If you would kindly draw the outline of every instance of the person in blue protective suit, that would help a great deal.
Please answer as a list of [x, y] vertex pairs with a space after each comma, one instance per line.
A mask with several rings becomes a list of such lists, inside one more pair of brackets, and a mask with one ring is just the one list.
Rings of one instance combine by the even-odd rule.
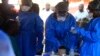
[[31, 6], [27, 4], [23, 4], [21, 7], [21, 12], [20, 12], [18, 17], [19, 19], [20, 27], [18, 36], [19, 38], [19, 42], [22, 54], [22, 56], [33, 56], [37, 53], [41, 51], [42, 51], [42, 47], [43, 47], [42, 43], [43, 35], [43, 22], [39, 16], [33, 12], [30, 11], [31, 7]]
[[95, 1], [91, 1], [88, 6], [89, 14], [90, 15], [94, 18], [92, 19], [91, 20], [88, 24], [86, 28], [87, 29], [80, 28], [78, 27], [74, 28], [76, 27], [72, 27], [71, 31], [74, 33], [80, 34], [82, 36], [83, 42], [81, 47], [80, 56], [100, 56], [100, 0], [93, 0]]
[[0, 56], [15, 56], [11, 43], [9, 38], [4, 32], [0, 30]]
[[75, 25], [76, 22], [75, 21], [74, 17], [69, 13], [68, 12], [68, 3], [69, 5], [68, 1], [66, 2], [60, 2], [56, 5], [55, 9], [55, 13], [51, 14], [48, 18], [46, 22], [46, 28], [45, 26], [46, 30], [45, 28], [46, 32], [46, 36], [45, 34], [46, 38], [46, 42], [45, 40], [46, 44], [45, 42], [46, 46], [46, 52], [50, 52], [54, 51], [55, 52], [59, 52], [56, 50], [58, 50], [60, 46], [62, 46], [66, 47], [67, 52], [68, 54], [70, 49], [74, 49], [75, 47], [76, 37], [75, 39], [74, 33], [73, 35], [70, 31], [70, 28]]

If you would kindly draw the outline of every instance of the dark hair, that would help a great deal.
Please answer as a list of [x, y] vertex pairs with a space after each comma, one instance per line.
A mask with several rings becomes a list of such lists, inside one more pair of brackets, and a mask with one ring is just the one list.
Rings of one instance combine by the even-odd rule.
[[56, 10], [68, 10], [69, 2], [67, 1], [65, 2], [59, 2], [55, 7]]
[[59, 49], [66, 49], [65, 46], [60, 46]]
[[67, 1], [65, 2], [60, 2], [56, 5], [55, 9], [55, 13], [59, 15], [60, 16], [66, 16], [67, 12], [68, 14], [68, 10], [69, 2]]
[[39, 5], [35, 3], [32, 3], [32, 6], [30, 10], [28, 11], [33, 12], [39, 15]]
[[26, 5], [31, 7], [32, 5], [32, 0], [21, 0], [21, 2], [22, 4], [20, 5]]
[[5, 26], [5, 31], [10, 35], [16, 35], [18, 33], [19, 29], [19, 25], [17, 20], [13, 19], [10, 19], [6, 21]]
[[19, 27], [19, 26], [18, 22], [14, 19], [5, 19], [1, 17], [0, 18], [0, 29], [4, 31], [5, 32], [10, 35], [14, 35], [18, 33]]
[[96, 18], [96, 17], [100, 17], [100, 1], [98, 0], [93, 0], [95, 1], [91, 1], [88, 6], [88, 8], [89, 12], [93, 13], [93, 17]]

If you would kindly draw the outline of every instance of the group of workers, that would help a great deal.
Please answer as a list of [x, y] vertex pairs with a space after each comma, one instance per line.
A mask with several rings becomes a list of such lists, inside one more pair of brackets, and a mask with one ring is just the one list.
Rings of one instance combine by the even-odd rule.
[[[64, 54], [74, 56], [74, 52], [77, 47], [79, 37], [80, 38], [82, 39], [81, 43], [82, 41], [79, 51], [80, 56], [100, 56], [100, 22], [100, 2], [99, 0], [95, 0], [90, 2], [87, 9], [88, 9], [88, 13], [91, 17], [91, 20], [83, 27], [79, 27], [82, 26], [77, 24], [75, 16], [68, 12], [69, 2], [67, 1], [63, 2], [63, 1], [58, 3], [55, 7], [55, 11], [49, 15], [47, 19], [46, 20], [45, 24], [44, 24], [43, 25], [43, 21], [39, 15], [39, 7], [35, 7], [35, 5], [38, 6], [36, 3], [33, 8], [33, 4], [30, 4], [26, 3], [21, 5], [20, 12], [18, 14], [16, 19], [14, 18], [16, 14], [7, 14], [6, 15], [2, 14], [6, 11], [2, 12], [0, 9], [0, 56], [34, 56], [38, 54], [38, 55], [42, 55], [42, 51], [45, 49], [45, 53], [48, 54], [52, 54], [52, 52], [61, 56]], [[6, 2], [9, 0], [1, 0]], [[84, 11], [82, 10], [80, 10], [80, 13]], [[14, 17], [11, 18], [11, 16], [12, 16]], [[43, 39], [44, 37], [45, 36], [45, 39]], [[83, 13], [82, 17], [84, 15]], [[80, 15], [79, 15], [80, 17], [82, 16]], [[45, 35], [42, 34], [44, 34], [45, 31]], [[44, 47], [45, 44], [45, 48], [42, 47]], [[9, 18], [8, 15], [10, 16]], [[10, 13], [10, 11], [8, 12]], [[45, 25], [45, 27], [43, 26]]]

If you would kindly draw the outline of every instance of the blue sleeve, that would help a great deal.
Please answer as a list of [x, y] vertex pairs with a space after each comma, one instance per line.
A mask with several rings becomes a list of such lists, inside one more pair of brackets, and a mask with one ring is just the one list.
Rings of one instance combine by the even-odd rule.
[[70, 18], [71, 16], [71, 27], [74, 26], [76, 26], [76, 21], [74, 17], [74, 16], [71, 15]]
[[57, 45], [58, 48], [59, 44], [59, 43], [55, 36], [56, 35], [55, 32], [53, 23], [53, 19], [50, 17], [49, 17], [46, 22], [46, 27], [45, 25], [46, 31], [46, 52], [49, 52], [55, 49]]
[[[2, 54], [10, 56], [15, 56], [14, 51], [11, 44], [10, 40], [8, 35], [7, 35], [2, 31], [0, 31], [0, 52], [0, 56], [3, 56], [1, 54]], [[4, 49], [3, 50], [3, 48], [4, 48]], [[7, 54], [7, 53], [8, 53], [9, 54]]]
[[[72, 39], [69, 41], [71, 45], [70, 45], [70, 48], [75, 48], [76, 45], [76, 42], [77, 42], [78, 38], [76, 38], [77, 36], [77, 35], [70, 32], [69, 34], [72, 36], [69, 39]], [[70, 15], [70, 27], [76, 26], [76, 21], [73, 15]], [[71, 42], [70, 41], [71, 41]]]
[[40, 50], [44, 49], [43, 48], [42, 39], [43, 41], [43, 23], [42, 19], [38, 16], [36, 18], [36, 32], [38, 39], [37, 49]]
[[94, 30], [96, 31], [87, 31], [83, 29], [78, 28], [77, 31], [78, 33], [82, 35], [84, 39], [89, 41], [92, 42], [90, 41], [94, 42], [98, 41], [100, 38], [100, 23], [98, 23], [94, 26]]

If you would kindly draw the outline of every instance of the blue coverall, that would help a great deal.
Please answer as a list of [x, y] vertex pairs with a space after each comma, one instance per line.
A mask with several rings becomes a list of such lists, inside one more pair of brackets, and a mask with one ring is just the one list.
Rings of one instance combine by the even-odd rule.
[[50, 52], [53, 51], [57, 52], [58, 48], [61, 46], [65, 46], [67, 50], [68, 49], [69, 49], [73, 48], [74, 50], [76, 41], [75, 35], [70, 32], [71, 27], [75, 25], [76, 23], [76, 22], [73, 16], [69, 13], [66, 17], [65, 21], [58, 21], [56, 16], [53, 14], [51, 14], [48, 18], [46, 22], [46, 52]]
[[42, 44], [43, 36], [43, 22], [40, 17], [36, 14], [32, 12], [20, 12], [19, 14], [19, 18], [20, 26], [19, 35], [18, 35], [20, 47], [22, 51], [20, 52], [22, 52], [22, 56], [34, 56], [38, 51], [42, 50], [43, 46]]
[[100, 56], [100, 17], [99, 17], [92, 19], [87, 26], [86, 29], [78, 28], [78, 26], [76, 30], [77, 32], [77, 33], [81, 35], [83, 40], [83, 43], [81, 47], [80, 56]]

